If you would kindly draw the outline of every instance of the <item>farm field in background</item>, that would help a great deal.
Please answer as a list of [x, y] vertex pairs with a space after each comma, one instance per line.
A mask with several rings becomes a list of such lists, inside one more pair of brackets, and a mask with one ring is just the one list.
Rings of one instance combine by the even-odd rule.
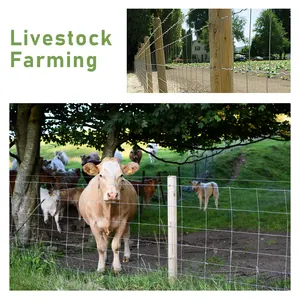
[[[291, 60], [273, 60], [269, 61], [265, 60], [263, 61], [242, 61], [244, 62], [238, 61], [234, 62], [234, 72], [238, 72], [245, 73], [247, 70], [251, 74], [252, 71], [259, 77], [266, 77], [270, 71], [270, 78], [291, 79], [286, 76], [290, 76], [291, 68]], [[167, 65], [167, 67], [172, 68], [181, 67], [179, 66], [186, 67], [209, 68], [210, 63], [172, 63]]]
[[[269, 70], [269, 61], [254, 61], [246, 62], [234, 62], [234, 70], [233, 83], [234, 93], [242, 93], [246, 92], [255, 93], [263, 93], [268, 91], [270, 93], [290, 93], [291, 87], [291, 71], [290, 60], [274, 60], [270, 62], [270, 78], [268, 78]], [[200, 92], [210, 92], [210, 68], [209, 63], [190, 63], [186, 64], [180, 63], [167, 64], [166, 73], [169, 93], [186, 93], [190, 92], [195, 93]], [[144, 88], [141, 82], [143, 82], [144, 78], [140, 78], [134, 74], [129, 73], [127, 76], [127, 92], [136, 93], [144, 93]], [[152, 71], [153, 83], [153, 92], [158, 93], [158, 84], [157, 71]]]
[[[272, 288], [288, 288], [289, 280], [277, 274], [278, 270], [285, 267], [289, 273], [289, 263], [285, 257], [290, 255], [289, 249], [290, 219], [290, 142], [279, 142], [268, 140], [253, 145], [235, 148], [215, 157], [198, 162], [196, 166], [197, 174], [202, 174], [205, 170], [209, 170], [209, 179], [217, 182], [220, 188], [219, 209], [215, 209], [214, 198], [210, 199], [207, 212], [199, 211], [199, 202], [195, 193], [189, 190], [190, 182], [194, 177], [194, 164], [180, 165], [181, 184], [178, 191], [178, 235], [179, 271], [180, 275], [176, 285], [171, 286], [167, 283], [166, 274], [167, 211], [167, 207], [158, 188], [149, 206], [144, 205], [141, 214], [137, 214], [131, 225], [131, 238], [132, 260], [116, 281], [109, 272], [105, 275], [94, 274], [97, 262], [97, 252], [93, 239], [87, 231], [81, 236], [82, 229], [78, 231], [74, 230], [76, 211], [69, 219], [63, 218], [62, 234], [57, 233], [52, 223], [47, 225], [51, 230], [47, 236], [52, 239], [41, 244], [49, 250], [42, 251], [39, 247], [31, 252], [19, 254], [15, 252], [11, 253], [11, 289], [104, 289], [183, 290], [254, 289], [258, 286]], [[168, 175], [177, 175], [178, 166], [157, 161], [151, 165], [147, 154], [143, 153], [140, 169], [135, 175], [127, 178], [140, 179], [144, 170], [146, 177], [156, 176], [160, 171], [163, 180], [162, 185], [165, 197], [167, 192], [166, 180]], [[53, 144], [41, 144], [41, 156], [47, 159], [51, 159], [55, 150], [65, 151], [69, 158], [68, 168], [80, 167], [80, 155], [89, 153], [95, 150], [87, 147], [61, 146], [55, 148]], [[174, 161], [183, 161], [189, 153], [179, 154], [168, 149], [159, 148], [158, 156], [164, 159]], [[250, 266], [257, 264], [257, 251], [269, 254], [260, 257], [260, 268], [266, 270], [257, 277]], [[242, 272], [234, 271], [235, 281], [228, 284], [225, 274], [235, 266], [238, 271], [245, 263], [249, 266]], [[130, 147], [123, 144], [123, 163], [129, 162]], [[230, 261], [229, 252], [230, 246], [236, 251]], [[24, 272], [29, 279], [21, 283], [21, 276]], [[84, 257], [84, 274], [75, 270], [82, 270], [82, 261]], [[257, 240], [258, 234], [261, 238], [258, 250]], [[41, 281], [34, 280], [38, 273]], [[73, 286], [77, 279], [79, 283], [77, 287]], [[209, 279], [200, 280], [196, 276]], [[46, 284], [50, 278], [52, 285]], [[142, 268], [143, 272], [139, 274], [138, 269]], [[85, 182], [81, 178], [80, 185]]]

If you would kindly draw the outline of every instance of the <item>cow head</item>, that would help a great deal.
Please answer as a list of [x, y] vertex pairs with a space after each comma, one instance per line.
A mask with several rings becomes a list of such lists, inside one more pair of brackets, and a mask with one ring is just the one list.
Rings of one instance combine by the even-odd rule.
[[96, 165], [92, 163], [88, 163], [83, 166], [83, 170], [89, 175], [94, 176], [98, 176], [99, 184], [99, 188], [102, 193], [103, 200], [109, 202], [114, 202], [120, 200], [120, 194], [122, 186], [125, 182], [123, 178], [124, 175], [131, 175], [138, 171], [139, 167], [138, 163], [130, 162], [124, 166], [120, 164], [117, 158], [111, 158], [107, 157], [102, 160], [100, 164]]
[[192, 190], [196, 191], [201, 185], [201, 182], [199, 182], [194, 180], [190, 182], [192, 185]]

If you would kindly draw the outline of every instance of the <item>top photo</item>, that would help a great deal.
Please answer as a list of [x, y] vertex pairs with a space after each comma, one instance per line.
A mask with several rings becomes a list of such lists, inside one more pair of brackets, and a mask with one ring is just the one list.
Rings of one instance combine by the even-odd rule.
[[291, 9], [274, 9], [270, 8], [260, 9], [239, 8], [235, 9], [127, 9], [127, 93], [291, 93]]

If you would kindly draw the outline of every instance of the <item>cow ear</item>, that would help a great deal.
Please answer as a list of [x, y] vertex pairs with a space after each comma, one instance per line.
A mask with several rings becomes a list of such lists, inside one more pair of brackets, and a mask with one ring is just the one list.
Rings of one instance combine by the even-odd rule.
[[131, 175], [135, 173], [139, 170], [139, 165], [137, 163], [133, 162], [130, 162], [125, 165], [122, 165], [122, 170], [125, 175]]
[[98, 174], [99, 173], [99, 169], [98, 168], [95, 164], [91, 163], [86, 163], [83, 167], [84, 172], [88, 174], [89, 175], [94, 176]]

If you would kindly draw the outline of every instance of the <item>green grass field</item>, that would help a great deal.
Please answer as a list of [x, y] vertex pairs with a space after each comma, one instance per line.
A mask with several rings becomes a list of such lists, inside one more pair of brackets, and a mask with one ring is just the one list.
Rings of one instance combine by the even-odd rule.
[[[257, 232], [276, 233], [290, 231], [290, 143], [267, 140], [250, 146], [240, 147], [225, 152], [206, 162], [206, 167], [209, 168], [212, 179], [218, 183], [220, 190], [219, 209], [215, 210], [214, 201], [210, 199], [207, 212], [199, 211], [199, 203], [196, 194], [183, 191], [179, 197], [177, 219], [184, 233], [196, 232], [205, 229], [225, 229], [237, 231]], [[10, 262], [10, 290], [204, 290], [240, 290], [252, 288], [227, 283], [222, 276], [215, 276], [212, 281], [198, 280], [191, 276], [178, 279], [173, 286], [168, 283], [166, 269], [146, 274], [137, 274], [133, 275], [123, 274], [115, 277], [109, 272], [104, 275], [93, 273], [83, 273], [62, 269], [58, 267], [52, 254], [48, 254], [41, 246], [37, 246], [22, 252], [12, 247]], [[131, 235], [152, 236], [164, 235], [167, 231], [167, 209], [158, 190], [149, 207], [144, 207], [142, 216], [133, 220], [131, 228]], [[178, 166], [157, 161], [153, 164], [149, 163], [149, 158], [144, 154], [139, 170], [133, 178], [141, 178], [143, 170], [149, 176], [156, 176], [159, 170], [163, 175], [163, 188], [165, 196], [167, 192], [166, 183], [167, 175], [177, 175]], [[55, 150], [62, 150], [66, 152], [70, 161], [68, 167], [80, 167], [80, 155], [94, 151], [94, 148], [67, 146], [54, 148], [50, 143], [41, 147], [41, 154], [44, 158], [51, 159]], [[189, 181], [194, 178], [194, 164], [187, 164], [180, 167], [181, 177], [181, 188], [189, 185]], [[179, 154], [166, 149], [160, 149], [158, 156], [172, 161], [183, 161], [189, 154]], [[124, 144], [123, 163], [128, 162], [130, 147]], [[282, 281], [274, 280], [274, 288], [281, 287]], [[199, 162], [197, 167], [201, 172], [204, 162]], [[250, 277], [249, 282], [254, 280]]]

